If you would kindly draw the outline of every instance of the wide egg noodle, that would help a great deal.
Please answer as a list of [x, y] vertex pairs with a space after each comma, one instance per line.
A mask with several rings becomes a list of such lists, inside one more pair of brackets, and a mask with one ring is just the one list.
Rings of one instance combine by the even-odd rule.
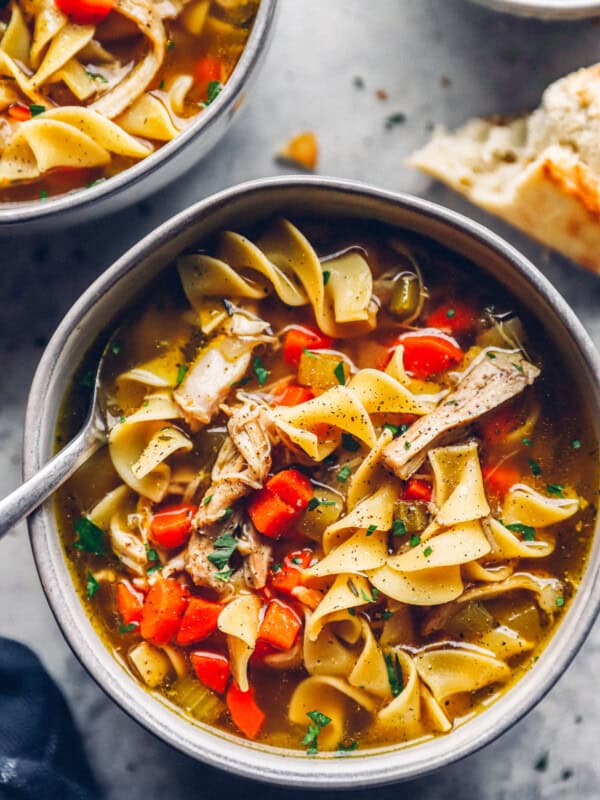
[[507, 529], [508, 522], [503, 523], [490, 517], [486, 524], [493, 541], [492, 550], [487, 558], [494, 561], [518, 558], [544, 558], [550, 555], [555, 549], [555, 540], [551, 537], [542, 539], [538, 538], [531, 540], [520, 539], [517, 534]]
[[322, 544], [325, 553], [329, 554], [333, 548], [346, 538], [354, 530], [359, 529], [366, 530], [370, 528], [380, 531], [388, 531], [392, 528], [395, 502], [398, 498], [399, 492], [395, 485], [388, 481], [370, 495], [364, 498], [345, 516], [328, 526], [323, 534]]
[[89, 512], [88, 517], [94, 524], [103, 530], [107, 531], [109, 529], [111, 520], [115, 514], [126, 506], [133, 493], [129, 486], [121, 484], [104, 496]]
[[188, 452], [192, 449], [194, 443], [180, 430], [174, 426], [164, 426], [155, 433], [131, 468], [132, 473], [138, 480], [142, 480], [153, 471], [172, 454], [179, 451]]
[[511, 670], [503, 661], [479, 652], [455, 648], [443, 648], [436, 650], [426, 651], [415, 655], [414, 662], [420, 677], [432, 692], [434, 698], [441, 704], [450, 696], [463, 692], [473, 692], [491, 684], [507, 682], [511, 675]]
[[332, 721], [319, 732], [318, 743], [321, 750], [333, 750], [344, 737], [346, 721], [352, 706], [356, 704], [373, 713], [376, 707], [376, 700], [367, 692], [359, 688], [351, 686], [347, 681], [339, 677], [324, 675], [314, 675], [302, 681], [295, 689], [289, 704], [288, 715], [290, 722], [306, 727], [311, 721], [307, 713], [317, 709]]
[[368, 580], [360, 575], [353, 576], [347, 572], [338, 575], [332, 585], [308, 620], [306, 625], [307, 635], [311, 641], [316, 641], [322, 629], [338, 612], [363, 605], [367, 602], [364, 598], [372, 596]]
[[13, 59], [20, 62], [26, 67], [30, 68], [30, 60], [31, 38], [25, 19], [21, 10], [17, 3], [12, 4], [10, 21], [0, 41], [0, 49], [10, 56]]
[[525, 572], [516, 572], [504, 580], [470, 588], [465, 591], [459, 598], [459, 602], [463, 603], [473, 600], [484, 600], [498, 597], [515, 591], [524, 590], [529, 591], [535, 594], [540, 608], [549, 615], [555, 614], [558, 610], [557, 601], [563, 594], [564, 589], [561, 581], [554, 577], [543, 573]]
[[37, 70], [30, 80], [33, 87], [37, 89], [43, 85], [52, 75], [62, 68], [81, 50], [92, 40], [95, 30], [94, 25], [77, 25], [69, 23], [60, 29], [52, 39], [48, 48]]
[[426, 606], [442, 604], [458, 598], [463, 593], [463, 585], [460, 566], [454, 565], [443, 567], [437, 567], [411, 572], [400, 572], [391, 568], [386, 564], [368, 573], [370, 582], [382, 593], [402, 603], [420, 606]]
[[80, 101], [87, 99], [96, 92], [97, 88], [96, 82], [83, 67], [77, 59], [71, 58], [64, 66], [52, 75], [48, 80], [52, 83], [56, 83], [62, 81]]
[[329, 575], [336, 575], [341, 573], [356, 574], [376, 569], [385, 563], [387, 555], [387, 532], [379, 529], [371, 534], [366, 530], [360, 528], [350, 538], [334, 549], [330, 551], [328, 555], [304, 572], [307, 577], [321, 577]]
[[457, 525], [437, 535], [426, 542], [421, 542], [403, 553], [388, 558], [387, 563], [390, 568], [402, 572], [410, 572], [421, 571], [428, 568], [437, 568], [463, 564], [480, 559], [491, 551], [491, 545], [479, 521], [474, 521]]
[[563, 521], [574, 515], [579, 509], [579, 498], [563, 497], [548, 497], [541, 494], [526, 484], [516, 484], [511, 487], [505, 498], [502, 515], [503, 520], [506, 524], [519, 523], [536, 528], [547, 527]]
[[249, 689], [248, 676], [248, 662], [254, 650], [258, 633], [261, 602], [255, 594], [244, 594], [238, 596], [225, 606], [218, 617], [218, 627], [221, 632], [226, 634], [231, 663], [232, 676], [243, 693]]
[[396, 380], [380, 370], [368, 368], [359, 371], [350, 381], [349, 387], [356, 392], [369, 414], [378, 413], [402, 413], [422, 416], [433, 411], [438, 402], [437, 396], [413, 395], [409, 390]]
[[115, 123], [126, 132], [132, 135], [160, 141], [170, 141], [178, 135], [181, 129], [175, 123], [165, 104], [157, 97], [150, 93], [142, 93], [122, 114], [115, 118]]
[[33, 0], [27, 4], [31, 7], [25, 9], [35, 16], [34, 32], [30, 55], [30, 63], [35, 69], [39, 65], [48, 44], [68, 23], [67, 17], [59, 10], [54, 0]]
[[433, 501], [438, 510], [434, 519], [423, 538], [427, 538], [436, 527], [445, 527], [480, 519], [490, 514], [490, 509], [485, 493], [478, 455], [478, 447], [474, 441], [467, 444], [436, 448], [428, 453], [434, 476]]
[[348, 680], [351, 685], [363, 688], [368, 688], [368, 691], [382, 698], [387, 698], [391, 696], [391, 690], [383, 651], [379, 645], [366, 619], [361, 619], [362, 627], [363, 644], [361, 652], [351, 672], [348, 676]]
[[350, 511], [367, 496], [373, 494], [375, 490], [381, 483], [383, 474], [386, 478], [390, 475], [383, 467], [381, 463], [381, 456], [384, 449], [393, 439], [393, 433], [389, 428], [385, 428], [378, 438], [375, 445], [369, 452], [349, 481], [347, 499], [347, 507]]
[[370, 303], [373, 289], [372, 274], [368, 264], [362, 255], [355, 250], [326, 261], [326, 268], [329, 274], [327, 288], [330, 292], [333, 300], [334, 318], [337, 323], [361, 322], [369, 320]]
[[303, 645], [303, 663], [306, 670], [310, 675], [325, 675], [345, 677], [349, 675], [353, 668], [356, 661], [356, 654], [346, 645], [336, 633], [332, 625], [326, 625], [313, 640], [308, 632], [313, 628], [311, 615], [307, 614]]
[[[512, 563], [504, 564], [483, 564], [477, 561], [473, 561], [462, 565], [461, 569], [463, 577], [468, 582], [489, 583], [502, 581], [508, 578], [513, 573], [514, 568]], [[491, 560], [491, 553], [483, 561]]]

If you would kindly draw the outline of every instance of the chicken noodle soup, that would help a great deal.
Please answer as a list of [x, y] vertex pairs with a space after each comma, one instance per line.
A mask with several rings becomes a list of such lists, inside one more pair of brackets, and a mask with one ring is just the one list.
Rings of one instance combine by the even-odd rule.
[[218, 95], [240, 57], [256, 14], [258, 0], [47, 0], [11, 0], [0, 4], [0, 201], [42, 199], [74, 189], [82, 189], [117, 173], [149, 155], [183, 131]]
[[[564, 398], [565, 369], [546, 348], [544, 336], [514, 301], [469, 263], [427, 241], [374, 224], [276, 220], [244, 235], [226, 230], [179, 259], [144, 296], [112, 340], [101, 387], [110, 423], [109, 444], [61, 490], [58, 506], [66, 550], [90, 614], [101, 636], [138, 680], [179, 706], [190, 718], [262, 742], [306, 751], [343, 753], [445, 734], [493, 701], [536, 660], [576, 586], [585, 561], [595, 513], [597, 459], [583, 407], [573, 390]], [[74, 428], [86, 403], [87, 366], [65, 402], [64, 432]]]

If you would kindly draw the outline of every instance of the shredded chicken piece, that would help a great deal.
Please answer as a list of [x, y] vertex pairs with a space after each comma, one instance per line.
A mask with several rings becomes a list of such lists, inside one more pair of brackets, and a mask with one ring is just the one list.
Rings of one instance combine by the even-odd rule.
[[272, 558], [272, 549], [269, 544], [261, 540], [252, 522], [245, 522], [238, 546], [238, 551], [244, 558], [244, 579], [248, 587], [254, 589], [260, 589], [264, 587], [267, 579], [269, 566]]
[[146, 548], [140, 536], [126, 529], [122, 524], [117, 514], [111, 519], [109, 539], [113, 552], [122, 563], [135, 574], [141, 576], [145, 576], [148, 560]]
[[232, 504], [252, 490], [261, 488], [271, 467], [271, 442], [266, 428], [267, 420], [263, 407], [249, 398], [239, 407], [233, 410], [227, 426], [229, 435], [225, 440], [220, 450], [211, 475], [211, 484], [204, 496], [194, 520], [194, 527], [199, 530], [220, 520]]
[[208, 556], [214, 551], [214, 541], [217, 537], [218, 531], [209, 529], [205, 531], [195, 531], [190, 538], [185, 554], [185, 569], [196, 586], [202, 586], [213, 590], [220, 595], [232, 594], [233, 589], [231, 583], [219, 579], [214, 576], [219, 570], [208, 560]]
[[430, 448], [446, 441], [451, 433], [467, 425], [517, 395], [535, 380], [540, 373], [539, 369], [530, 363], [518, 352], [497, 350], [480, 360], [475, 360], [464, 373], [455, 390], [445, 398], [434, 411], [420, 418], [402, 435], [387, 445], [382, 454], [383, 463], [401, 479], [407, 479], [421, 466]]

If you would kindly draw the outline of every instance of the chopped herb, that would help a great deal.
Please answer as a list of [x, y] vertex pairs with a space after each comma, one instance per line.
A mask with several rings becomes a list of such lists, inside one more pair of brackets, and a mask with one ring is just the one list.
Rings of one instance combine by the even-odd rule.
[[155, 562], [159, 560], [158, 552], [154, 549], [146, 547], [146, 552], [148, 560], [152, 562]]
[[106, 178], [101, 177], [103, 178], [94, 179], [96, 180], [89, 182], [86, 184], [86, 188], [92, 188], [106, 181]]
[[228, 582], [230, 579], [234, 571], [233, 569], [226, 569], [219, 572], [213, 573], [214, 578], [223, 582]]
[[347, 744], [342, 741], [338, 743], [337, 750], [341, 752], [352, 752], [358, 749], [359, 745], [356, 740], [352, 740]]
[[182, 383], [189, 369], [189, 364], [181, 364], [178, 366], [178, 370], [176, 378], [175, 387], [176, 388]]
[[433, 551], [431, 546], [428, 546], [424, 549], [423, 554], [425, 557], [429, 557], [432, 553]]
[[219, 521], [224, 521], [230, 517], [233, 513], [233, 508], [229, 507], [227, 507], [223, 512], [219, 519]]
[[165, 85], [165, 81], [163, 80], [161, 80], [158, 87], [160, 91], [161, 90], [164, 89]]
[[350, 452], [354, 452], [358, 451], [360, 447], [360, 443], [351, 435], [344, 432], [342, 435], [342, 448]]
[[557, 607], [561, 607], [564, 606], [565, 600], [565, 598], [561, 596], [556, 598], [556, 605]]
[[395, 437], [404, 433], [408, 430], [409, 426], [410, 425], [404, 424], [397, 426], [390, 423], [384, 423], [383, 428], [391, 431], [394, 437]]
[[298, 557], [294, 557], [291, 559], [292, 563], [299, 565], [297, 564], [302, 564], [303, 562], [302, 558]]
[[357, 588], [352, 579], [353, 578], [349, 578], [347, 581], [347, 585], [349, 590], [357, 597], [359, 597], [359, 593]]
[[323, 282], [324, 286], [327, 286], [329, 280], [331, 275], [331, 271], [326, 270], [324, 271], [323, 272]]
[[416, 534], [415, 534], [410, 537], [410, 538], [409, 542], [411, 547], [415, 547], [421, 543], [421, 539], [420, 535]]
[[95, 378], [95, 374], [94, 370], [88, 370], [84, 372], [79, 381], [80, 387], [85, 388], [91, 388], [94, 386]]
[[496, 354], [492, 352], [487, 352], [486, 354], [488, 358], [493, 359], [497, 358], [496, 357]]
[[531, 541], [535, 540], [535, 529], [532, 527], [518, 522], [514, 522], [516, 523], [506, 524], [502, 523], [507, 529], [513, 532], [521, 534], [524, 541]]
[[349, 614], [354, 617], [356, 616], [356, 610], [353, 608], [349, 608], [347, 609]]
[[403, 124], [406, 120], [406, 115], [402, 112], [396, 112], [387, 116], [385, 120], [385, 128], [388, 130], [392, 129], [394, 126]]
[[132, 622], [128, 624], [121, 624], [119, 628], [119, 634], [126, 634], [135, 631], [140, 624], [136, 622]]
[[238, 545], [238, 540], [232, 534], [228, 533], [219, 536], [214, 543], [214, 550], [207, 557], [210, 562], [215, 566], [217, 570], [222, 570], [227, 566], [230, 559]]
[[335, 452], [333, 452], [323, 459], [322, 463], [329, 466], [333, 465], [336, 463], [337, 459]]
[[571, 447], [574, 449], [580, 449], [581, 447], [581, 442], [580, 440], [576, 438], [571, 441]]
[[400, 519], [393, 520], [392, 531], [393, 536], [402, 536], [406, 535], [407, 531], [406, 524], [404, 520]]
[[525, 373], [524, 372], [523, 366], [517, 363], [513, 362], [512, 365], [515, 369], [521, 373]]
[[381, 619], [385, 621], [386, 620], [390, 619], [394, 614], [394, 612], [388, 609], [384, 609], [381, 613]]
[[246, 376], [239, 381], [235, 385], [239, 387], [242, 387], [246, 385], [252, 380], [251, 376]]
[[530, 438], [526, 437], [522, 437], [522, 439], [521, 440], [524, 445], [528, 447], [532, 447], [533, 446], [533, 442]]
[[454, 309], [452, 308], [451, 308], [446, 311], [446, 316], [449, 320], [450, 319], [454, 318], [456, 313]]
[[117, 355], [121, 352], [122, 348], [122, 343], [118, 341], [113, 341], [111, 344], [111, 350], [113, 354]]
[[345, 464], [337, 473], [336, 477], [339, 482], [345, 483], [350, 475], [352, 470]]
[[335, 505], [335, 501], [330, 500], [326, 500], [322, 498], [313, 497], [309, 502], [307, 507], [308, 511], [312, 511], [321, 506], [331, 506]]
[[360, 595], [363, 600], [368, 603], [372, 603], [376, 602], [379, 596], [379, 591], [375, 587], [371, 587], [371, 597], [369, 597], [365, 591], [361, 589]]
[[124, 424], [127, 420], [127, 418], [124, 414], [123, 416], [121, 416], [119, 420], [120, 424]]
[[94, 80], [98, 80], [103, 83], [108, 83], [108, 81], [106, 77], [98, 73], [95, 73], [89, 70], [86, 70], [86, 74], [92, 79]]
[[222, 85], [220, 81], [217, 80], [208, 82], [207, 93], [207, 100], [205, 106], [209, 105], [217, 98], [220, 93], [222, 89]]
[[528, 461], [531, 471], [534, 476], [540, 476], [542, 472], [542, 470], [539, 464], [533, 459], [528, 459]]
[[373, 524], [370, 524], [366, 530], [366, 536], [370, 536], [377, 530], [377, 526]]
[[91, 572], [88, 571], [86, 581], [86, 590], [87, 596], [90, 600], [93, 597], [99, 588], [99, 583], [94, 577]]
[[255, 375], [260, 386], [264, 386], [267, 380], [269, 375], [269, 371], [265, 368], [262, 359], [258, 356], [254, 356], [252, 362], [252, 368]]
[[28, 106], [32, 117], [35, 117], [45, 112], [46, 108], [44, 105], [32, 104]]
[[404, 687], [402, 673], [399, 661], [398, 654], [394, 652], [394, 658], [390, 652], [387, 652], [384, 657], [391, 691], [393, 697], [398, 696], [402, 691]]
[[534, 769], [539, 772], [544, 772], [547, 770], [549, 761], [549, 753], [545, 752], [537, 760], [534, 765]]
[[212, 499], [213, 497], [212, 493], [211, 495], [206, 496], [203, 500], [203, 505], [208, 505]]
[[364, 79], [360, 76], [355, 76], [353, 79], [353, 86], [357, 89], [361, 89], [361, 90], [365, 88], [365, 84]]
[[344, 368], [344, 362], [340, 361], [336, 366], [334, 370], [334, 374], [336, 377], [340, 385], [345, 385], [346, 379]]
[[271, 566], [271, 570], [274, 574], [275, 573], [279, 572], [282, 568], [282, 563], [276, 563]]
[[[574, 774], [573, 770], [569, 768], [566, 768], [561, 771], [560, 776], [561, 780], [565, 781], [570, 779], [573, 775]], [[339, 745], [338, 748], [339, 750]]]
[[149, 400], [145, 400], [143, 404], [144, 409], [145, 408], [149, 407], [150, 403], [150, 401]]
[[162, 564], [158, 563], [146, 569], [146, 574], [150, 575], [158, 571], [162, 568]]
[[303, 746], [307, 747], [307, 754], [316, 754], [318, 751], [318, 737], [322, 729], [331, 723], [331, 719], [317, 709], [306, 713], [313, 724], [309, 724], [305, 735], [301, 743]]
[[222, 301], [224, 307], [228, 315], [229, 316], [233, 316], [235, 308], [234, 304], [229, 300], [227, 298], [223, 298]]
[[313, 358], [316, 357], [316, 353], [315, 353], [311, 351], [306, 348], [303, 348], [302, 353]]
[[40, 193], [39, 198], [42, 200], [47, 199], [49, 196], [49, 194], [47, 190], [43, 189], [39, 191], [41, 192]]
[[406, 450], [410, 449], [411, 447], [411, 443], [409, 441], [405, 441], [404, 445]]
[[73, 543], [73, 547], [79, 550], [97, 555], [106, 555], [106, 549], [103, 530], [97, 526], [88, 517], [82, 516], [75, 522], [75, 530], [78, 535], [78, 539]]
[[174, 48], [174, 43], [172, 40], [168, 40], [167, 43], [167, 49], [169, 49], [169, 50]]
[[546, 487], [548, 493], [557, 497], [562, 498], [564, 497], [564, 485], [556, 484], [547, 484]]

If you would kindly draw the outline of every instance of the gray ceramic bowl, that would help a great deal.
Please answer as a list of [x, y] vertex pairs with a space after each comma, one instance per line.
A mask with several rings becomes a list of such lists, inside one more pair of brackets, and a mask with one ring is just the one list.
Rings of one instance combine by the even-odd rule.
[[237, 113], [247, 100], [253, 81], [264, 58], [272, 32], [278, 0], [261, 0], [253, 27], [243, 52], [229, 80], [215, 101], [199, 115], [193, 123], [174, 139], [160, 148], [156, 152], [106, 181], [88, 189], [76, 191], [44, 200], [13, 203], [0, 203], [0, 234], [31, 233], [51, 228], [54, 230], [112, 213], [159, 191], [166, 185], [182, 175], [195, 163], [204, 157], [226, 132]]
[[542, 19], [581, 19], [600, 15], [600, 2], [596, 0], [473, 0], [478, 3], [499, 11], [516, 15], [528, 17], [536, 17]]
[[[565, 383], [573, 381], [589, 404], [590, 419], [596, 419], [595, 441], [600, 439], [600, 358], [577, 318], [551, 284], [521, 254], [489, 230], [452, 211], [414, 197], [388, 193], [366, 186], [332, 179], [299, 177], [263, 180], [234, 187], [197, 204], [168, 221], [125, 254], [97, 280], [72, 307], [51, 340], [41, 360], [30, 392], [25, 427], [25, 477], [31, 476], [53, 453], [53, 438], [62, 397], [83, 354], [110, 322], [168, 262], [183, 250], [220, 227], [234, 228], [278, 214], [307, 214], [368, 218], [422, 233], [472, 260], [518, 297], [545, 330], [567, 372]], [[248, 742], [186, 721], [164, 702], [139, 686], [105, 647], [89, 621], [73, 585], [59, 539], [51, 501], [30, 517], [29, 525], [35, 561], [49, 603], [70, 646], [94, 679], [128, 714], [165, 741], [193, 757], [239, 775], [288, 786], [311, 788], [354, 788], [414, 778], [456, 761], [493, 740], [529, 711], [553, 685], [579, 649], [600, 607], [600, 535], [596, 537], [583, 582], [551, 641], [534, 668], [495, 704], [450, 734], [416, 746], [360, 753], [342, 759], [326, 756], [313, 757]]]

